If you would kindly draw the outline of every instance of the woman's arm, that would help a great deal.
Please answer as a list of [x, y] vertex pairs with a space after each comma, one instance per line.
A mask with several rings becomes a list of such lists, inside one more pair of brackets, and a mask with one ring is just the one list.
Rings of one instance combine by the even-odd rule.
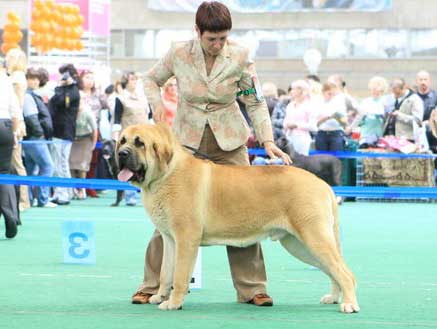
[[165, 121], [165, 111], [163, 103], [161, 97], [161, 88], [168, 79], [174, 75], [173, 68], [173, 62], [174, 50], [172, 46], [166, 55], [160, 60], [148, 71], [143, 80], [145, 91], [146, 96], [148, 101], [151, 105], [153, 109], [153, 115], [155, 122]]

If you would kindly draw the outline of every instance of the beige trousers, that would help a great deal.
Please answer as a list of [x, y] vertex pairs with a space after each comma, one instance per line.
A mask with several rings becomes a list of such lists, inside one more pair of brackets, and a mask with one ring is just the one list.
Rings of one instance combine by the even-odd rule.
[[[244, 248], [239, 248], [227, 246], [227, 253], [231, 271], [234, 286], [237, 291], [237, 296], [238, 302], [246, 302], [250, 300], [257, 294], [266, 293], [266, 275], [262, 251], [260, 243]], [[163, 254], [163, 244], [162, 237], [156, 229], [153, 235], [146, 250], [145, 258], [144, 279], [137, 291], [145, 293], [154, 294], [158, 291], [160, 272]], [[235, 150], [229, 152], [221, 150], [209, 126], [207, 125], [201, 141], [199, 152], [206, 154], [211, 161], [219, 164], [242, 165], [249, 165], [249, 161], [246, 146], [242, 146]]]
[[[15, 169], [20, 176], [27, 176], [27, 174], [22, 161], [22, 144], [18, 144], [14, 146], [12, 156], [11, 163], [11, 167]], [[30, 208], [30, 204], [28, 187], [25, 185], [21, 185], [20, 188], [20, 194], [19, 207], [21, 211]]]

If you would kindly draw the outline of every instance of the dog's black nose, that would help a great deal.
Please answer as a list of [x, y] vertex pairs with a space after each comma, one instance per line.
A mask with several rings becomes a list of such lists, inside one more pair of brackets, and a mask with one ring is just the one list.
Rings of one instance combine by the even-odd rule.
[[126, 160], [129, 156], [130, 154], [128, 150], [122, 150], [118, 152], [118, 156], [120, 160]]

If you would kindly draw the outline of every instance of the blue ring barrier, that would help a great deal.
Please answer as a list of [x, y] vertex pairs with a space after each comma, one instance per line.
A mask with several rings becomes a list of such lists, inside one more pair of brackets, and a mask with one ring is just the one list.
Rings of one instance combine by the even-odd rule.
[[[309, 155], [332, 155], [339, 158], [437, 158], [437, 154], [413, 154], [391, 153], [385, 153], [363, 152], [354, 152], [338, 151], [334, 152], [322, 151], [310, 151]], [[262, 156], [267, 156], [265, 150], [260, 148], [248, 148], [249, 155]]]
[[24, 185], [41, 186], [51, 186], [73, 188], [85, 188], [101, 190], [135, 190], [139, 191], [139, 189], [127, 183], [109, 179], [90, 179], [68, 178], [38, 176], [22, 176], [14, 175], [0, 174], [0, 184]]
[[[127, 183], [106, 179], [89, 179], [67, 178], [32, 176], [23, 176], [0, 174], [0, 184], [26, 185], [41, 186], [53, 186], [73, 188], [86, 188], [112, 190], [138, 190], [137, 188]], [[426, 198], [437, 199], [437, 188], [429, 187], [367, 187], [345, 186], [335, 186], [333, 189], [336, 195], [346, 197], [357, 197], [394, 198]]]

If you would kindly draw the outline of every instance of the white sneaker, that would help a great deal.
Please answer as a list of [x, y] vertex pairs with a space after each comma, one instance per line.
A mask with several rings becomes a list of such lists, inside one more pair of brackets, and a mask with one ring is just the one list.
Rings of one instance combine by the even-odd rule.
[[33, 207], [37, 207], [38, 205], [38, 201], [35, 197], [32, 201], [31, 207], [32, 206]]
[[50, 202], [48, 202], [42, 207], [47, 208], [54, 208], [58, 206], [57, 204], [49, 201]]

